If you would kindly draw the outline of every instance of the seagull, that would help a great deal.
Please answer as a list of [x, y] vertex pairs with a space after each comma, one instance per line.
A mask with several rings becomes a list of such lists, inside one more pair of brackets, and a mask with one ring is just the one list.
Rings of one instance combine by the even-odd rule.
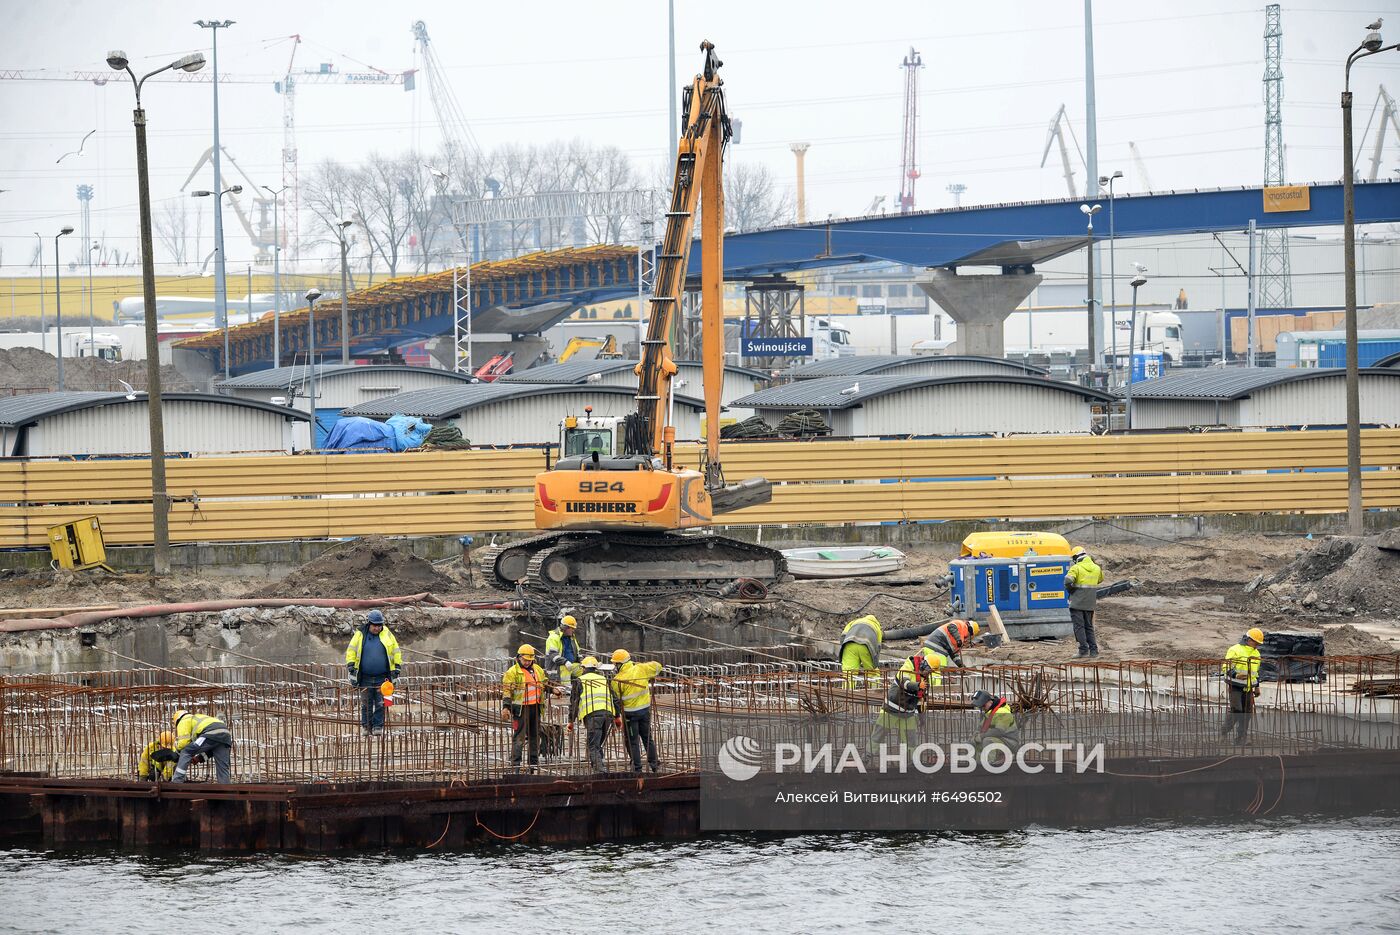
[[1148, 270], [1147, 266], [1139, 262], [1133, 262], [1133, 266], [1136, 271], [1140, 274], [1145, 274]]
[[1382, 28], [1383, 18], [1379, 17], [1367, 27], [1368, 30], [1373, 31], [1378, 31]]
[[428, 169], [431, 175], [435, 178], [444, 181], [448, 179], [448, 175], [440, 169], [434, 166], [427, 164], [423, 164], [424, 168]]
[[118, 379], [118, 381], [126, 391], [126, 399], [133, 402], [136, 398], [137, 392], [130, 384], [123, 380]]
[[840, 391], [840, 395], [847, 396], [856, 394], [859, 390], [859, 383], [857, 382], [851, 386]]
[[78, 150], [66, 153], [59, 157], [55, 163], [60, 163], [66, 158], [71, 155], [84, 156], [84, 148], [87, 141], [91, 136], [97, 132], [94, 128], [84, 136], [82, 141]]

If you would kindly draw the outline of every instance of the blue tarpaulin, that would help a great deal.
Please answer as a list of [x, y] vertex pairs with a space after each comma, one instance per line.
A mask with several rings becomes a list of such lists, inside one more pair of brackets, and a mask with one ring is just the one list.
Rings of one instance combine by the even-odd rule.
[[431, 430], [431, 425], [421, 419], [399, 415], [394, 415], [384, 422], [362, 417], [344, 417], [338, 420], [325, 438], [324, 449], [349, 450], [353, 449], [402, 451], [419, 447]]

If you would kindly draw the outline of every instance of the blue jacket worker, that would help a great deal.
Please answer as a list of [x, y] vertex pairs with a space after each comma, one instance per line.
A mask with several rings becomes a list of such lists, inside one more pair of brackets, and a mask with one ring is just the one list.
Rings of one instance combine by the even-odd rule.
[[380, 689], [384, 681], [394, 682], [398, 679], [402, 665], [402, 655], [396, 638], [386, 624], [384, 615], [379, 609], [370, 611], [362, 628], [355, 632], [346, 650], [345, 659], [351, 685], [361, 690], [361, 724], [367, 736], [383, 734], [384, 718], [384, 699]]

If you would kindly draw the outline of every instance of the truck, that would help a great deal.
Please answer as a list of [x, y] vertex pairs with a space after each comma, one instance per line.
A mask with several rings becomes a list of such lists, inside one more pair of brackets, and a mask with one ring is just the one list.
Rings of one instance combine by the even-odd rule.
[[855, 351], [852, 345], [850, 330], [842, 325], [834, 323], [830, 318], [823, 317], [806, 319], [806, 336], [813, 338], [813, 349], [812, 360], [817, 361], [830, 360], [854, 355]]

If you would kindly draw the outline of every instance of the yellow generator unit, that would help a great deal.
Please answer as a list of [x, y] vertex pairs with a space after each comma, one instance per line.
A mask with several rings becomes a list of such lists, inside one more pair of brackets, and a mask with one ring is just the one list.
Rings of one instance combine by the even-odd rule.
[[58, 567], [77, 570], [99, 567], [115, 572], [106, 562], [105, 547], [98, 516], [90, 516], [48, 528], [49, 544], [53, 561]]
[[962, 541], [960, 558], [1020, 558], [1028, 554], [1043, 556], [1068, 556], [1072, 549], [1064, 537], [1053, 533], [1031, 532], [981, 532], [971, 534]]

